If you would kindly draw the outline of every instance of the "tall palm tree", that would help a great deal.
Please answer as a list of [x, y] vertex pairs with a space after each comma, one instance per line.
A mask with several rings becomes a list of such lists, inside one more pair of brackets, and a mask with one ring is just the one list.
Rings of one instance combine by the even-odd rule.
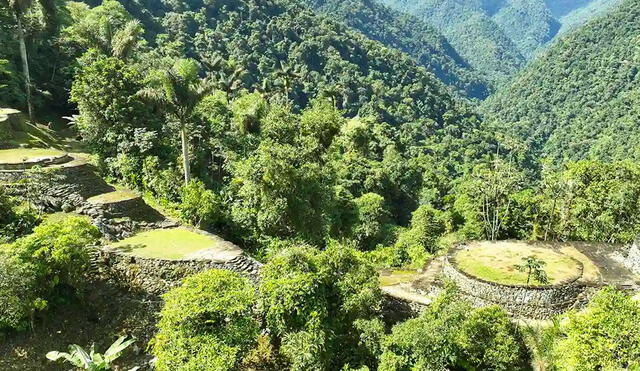
[[209, 58], [204, 58], [203, 63], [207, 70], [207, 75], [210, 80], [215, 82], [217, 89], [225, 92], [228, 101], [233, 94], [241, 87], [241, 79], [245, 72], [245, 69], [241, 67], [234, 68], [220, 56], [214, 56]]
[[94, 48], [101, 51], [105, 55], [123, 59], [128, 58], [140, 40], [143, 32], [143, 28], [138, 20], [130, 20], [123, 24], [112, 16], [108, 16], [98, 19], [97, 21], [92, 19], [83, 21], [78, 24], [71, 27], [72, 32], [76, 34], [81, 45], [87, 48]]
[[276, 75], [282, 80], [284, 89], [284, 94], [286, 99], [288, 100], [292, 85], [292, 80], [302, 77], [302, 74], [297, 71], [297, 69], [282, 61], [280, 61], [280, 68], [276, 70]]
[[[17, 35], [19, 46], [19, 50], [22, 63], [28, 112], [30, 120], [34, 122], [34, 111], [32, 97], [32, 88], [29, 64], [25, 38], [25, 31], [22, 20], [23, 16], [33, 4], [33, 0], [0, 0], [0, 4], [6, 6], [12, 13], [16, 23]], [[56, 7], [54, 0], [38, 0], [42, 10], [42, 12], [47, 24], [47, 28], [50, 32], [57, 28]]]
[[233, 94], [240, 88], [241, 78], [245, 71], [241, 68], [238, 68], [231, 72], [229, 74], [223, 70], [219, 71], [217, 82], [218, 89], [224, 91], [226, 94], [227, 100], [229, 100]]
[[29, 66], [28, 58], [25, 39], [25, 33], [22, 22], [23, 15], [32, 4], [32, 0], [5, 0], [6, 4], [13, 14], [16, 24], [20, 55], [21, 56], [27, 102], [29, 117], [32, 122], [34, 119], [34, 113], [32, 99], [32, 90]]
[[189, 182], [190, 176], [188, 128], [191, 122], [195, 109], [202, 99], [213, 91], [213, 86], [209, 80], [201, 80], [198, 75], [198, 66], [195, 61], [188, 59], [182, 59], [175, 62], [172, 68], [159, 72], [148, 87], [139, 92], [140, 96], [161, 105], [170, 119], [174, 120], [180, 126], [185, 185]]

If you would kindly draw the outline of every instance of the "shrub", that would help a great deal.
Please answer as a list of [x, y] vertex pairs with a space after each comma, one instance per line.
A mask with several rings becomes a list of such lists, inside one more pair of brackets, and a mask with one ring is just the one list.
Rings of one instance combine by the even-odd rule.
[[371, 251], [365, 253], [368, 261], [377, 268], [403, 267], [409, 260], [409, 255], [405, 249], [397, 244], [393, 246], [381, 246]]
[[70, 217], [60, 220], [45, 222], [34, 229], [34, 233], [18, 240], [9, 248], [10, 254], [14, 255], [23, 262], [33, 265], [39, 281], [42, 285], [52, 288], [63, 283], [76, 288], [82, 280], [82, 276], [89, 264], [89, 256], [86, 247], [97, 244], [100, 235], [99, 231], [86, 219], [79, 217]]
[[288, 362], [290, 369], [339, 369], [348, 360], [353, 359], [353, 350], [358, 347], [367, 327], [360, 321], [374, 319], [380, 309], [381, 293], [378, 284], [378, 276], [374, 268], [366, 262], [356, 250], [332, 243], [324, 252], [307, 247], [296, 247], [290, 248], [273, 257], [263, 268], [260, 290], [266, 324], [275, 341], [280, 340], [282, 347], [279, 354]]
[[19, 205], [10, 197], [6, 194], [4, 188], [0, 188], [0, 244], [8, 242], [31, 232], [33, 228], [40, 220], [35, 210], [27, 205]]
[[556, 366], [561, 370], [587, 370], [602, 369], [606, 370], [621, 369], [640, 369], [640, 304], [624, 293], [611, 288], [606, 288], [597, 294], [584, 311], [570, 314], [568, 322], [560, 327], [560, 335], [554, 347], [555, 359], [561, 360]]
[[23, 328], [26, 319], [33, 316], [36, 311], [45, 309], [50, 302], [60, 299], [60, 289], [64, 287], [75, 289], [81, 287], [83, 275], [89, 263], [89, 259], [86, 247], [97, 243], [99, 231], [85, 219], [77, 217], [70, 217], [59, 221], [46, 222], [35, 228], [33, 234], [19, 239], [11, 245], [0, 246], [0, 292], [4, 295], [0, 295], [0, 327]]
[[182, 200], [180, 207], [181, 217], [188, 222], [198, 226], [209, 226], [217, 222], [221, 219], [220, 214], [221, 202], [218, 196], [210, 190], [207, 190], [202, 182], [198, 180], [191, 180], [188, 185], [184, 186], [182, 190]]
[[29, 265], [20, 263], [16, 258], [9, 255], [6, 251], [0, 250], [0, 329], [11, 328], [21, 330], [26, 326], [26, 319], [29, 318], [35, 309], [33, 304], [36, 300], [37, 285], [35, 273]]
[[187, 278], [180, 287], [173, 289], [164, 296], [165, 303], [160, 315], [159, 330], [152, 343], [153, 354], [159, 359], [155, 367], [159, 370], [234, 370], [255, 344], [259, 331], [259, 323], [252, 317], [252, 308], [255, 303], [255, 292], [249, 281], [232, 272], [220, 270], [210, 270]]
[[391, 334], [384, 341], [384, 351], [380, 358], [379, 371], [414, 369], [419, 370], [430, 369], [488, 369], [503, 370], [526, 369], [524, 346], [515, 326], [510, 321], [509, 317], [505, 311], [495, 306], [477, 309], [473, 309], [468, 303], [457, 299], [453, 290], [449, 288], [417, 318], [409, 320], [394, 327]]

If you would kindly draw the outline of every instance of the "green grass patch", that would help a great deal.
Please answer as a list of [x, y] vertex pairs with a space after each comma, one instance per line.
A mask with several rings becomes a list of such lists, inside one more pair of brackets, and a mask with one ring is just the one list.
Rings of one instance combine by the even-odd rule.
[[136, 256], [152, 258], [175, 260], [183, 259], [188, 255], [205, 249], [216, 248], [219, 242], [209, 236], [197, 233], [182, 227], [167, 229], [159, 229], [142, 232], [111, 245], [113, 247]]
[[57, 213], [48, 214], [43, 217], [44, 221], [51, 222], [58, 222], [70, 217], [79, 217], [91, 222], [91, 218], [85, 215], [80, 214], [71, 212], [67, 213], [68, 212], [55, 212]]
[[380, 286], [391, 286], [403, 283], [409, 283], [414, 281], [418, 277], [418, 272], [414, 270], [388, 270], [380, 272]]
[[[522, 259], [529, 256], [533, 256], [545, 262], [544, 270], [548, 276], [550, 284], [556, 284], [580, 276], [579, 263], [574, 259], [556, 250], [517, 242], [480, 242], [470, 244], [467, 249], [459, 251], [455, 257], [459, 269], [484, 280], [501, 284], [514, 285], [525, 285], [527, 281], [527, 273], [518, 271], [515, 266], [523, 263]], [[529, 285], [540, 285], [532, 280]]]
[[54, 158], [64, 156], [66, 153], [62, 151], [54, 149], [36, 148], [17, 148], [15, 149], [10, 149], [0, 150], [0, 163], [9, 164], [17, 164], [25, 162], [34, 162], [50, 158]]
[[122, 189], [111, 192], [102, 194], [92, 197], [87, 200], [89, 203], [100, 204], [113, 203], [122, 201], [129, 200], [139, 197], [136, 193], [130, 190]]

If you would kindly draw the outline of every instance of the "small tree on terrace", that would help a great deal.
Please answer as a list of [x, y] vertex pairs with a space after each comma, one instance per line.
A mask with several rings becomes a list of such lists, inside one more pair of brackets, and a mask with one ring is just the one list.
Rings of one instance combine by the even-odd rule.
[[529, 257], [522, 258], [523, 264], [518, 265], [514, 265], [514, 268], [522, 272], [527, 273], [527, 285], [529, 285], [532, 278], [539, 283], [544, 285], [549, 283], [549, 279], [546, 273], [543, 268], [547, 264], [543, 260], [539, 259], [534, 256], [527, 256]]
[[150, 86], [141, 90], [139, 94], [144, 98], [162, 105], [168, 117], [180, 126], [185, 185], [188, 185], [190, 178], [189, 153], [189, 139], [188, 130], [193, 118], [194, 111], [202, 99], [213, 91], [213, 85], [207, 80], [200, 79], [198, 75], [199, 69], [197, 63], [190, 59], [181, 59], [176, 61], [172, 67], [164, 71], [160, 71], [151, 79]]

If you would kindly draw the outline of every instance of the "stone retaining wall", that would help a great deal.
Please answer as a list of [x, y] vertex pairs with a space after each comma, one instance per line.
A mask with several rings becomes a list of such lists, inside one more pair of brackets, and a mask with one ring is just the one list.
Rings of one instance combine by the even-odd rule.
[[73, 159], [68, 155], [61, 155], [61, 156], [45, 158], [37, 161], [27, 161], [19, 163], [6, 163], [0, 164], [0, 170], [25, 170], [30, 169], [36, 167], [42, 167], [54, 165], [63, 164], [68, 162]]
[[623, 264], [635, 274], [640, 274], [640, 238], [638, 238], [634, 244], [628, 250]]
[[144, 201], [142, 197], [139, 196], [131, 198], [108, 203], [88, 202], [84, 207], [87, 215], [94, 217], [100, 215], [105, 218], [113, 219], [127, 217], [134, 221], [151, 223], [163, 221], [166, 218], [156, 210], [151, 207]]
[[577, 280], [557, 285], [539, 287], [535, 286], [520, 286], [502, 285], [482, 280], [457, 269], [454, 262], [448, 257], [443, 268], [443, 274], [457, 285], [462, 295], [471, 301], [472, 305], [481, 306], [496, 304], [501, 306], [511, 314], [517, 317], [540, 319], [546, 319], [563, 312], [574, 306], [585, 289]]
[[247, 277], [253, 281], [257, 282], [262, 264], [246, 255], [241, 255], [226, 262], [218, 262], [211, 260], [169, 260], [145, 258], [129, 255], [107, 247], [94, 247], [92, 251], [92, 262], [93, 268], [100, 276], [115, 283], [119, 286], [130, 290], [158, 295], [165, 293], [172, 288], [180, 285], [182, 279], [190, 275], [210, 269], [224, 269], [239, 273]]
[[23, 191], [20, 182], [30, 179], [36, 179], [40, 176], [45, 176], [47, 182], [51, 183], [44, 189], [44, 193], [40, 199], [45, 209], [55, 210], [66, 209], [73, 209], [83, 204], [85, 199], [97, 195], [113, 191], [113, 187], [109, 186], [103, 179], [96, 175], [96, 170], [92, 165], [85, 163], [69, 166], [63, 166], [40, 170], [6, 170], [0, 171], [0, 183], [5, 183], [12, 186], [14, 192], [19, 194]]

